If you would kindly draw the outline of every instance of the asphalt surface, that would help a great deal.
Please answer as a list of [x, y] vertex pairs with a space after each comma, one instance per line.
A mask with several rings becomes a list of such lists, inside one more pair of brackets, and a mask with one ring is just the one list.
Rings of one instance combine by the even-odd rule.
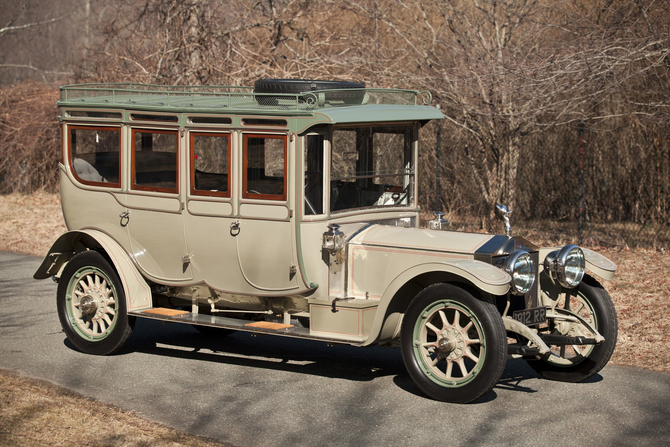
[[670, 374], [609, 365], [586, 383], [570, 384], [543, 380], [521, 360], [509, 361], [501, 381], [493, 391], [475, 404], [457, 405], [436, 402], [424, 397], [405, 372], [399, 349], [332, 346], [316, 342], [238, 333], [219, 339], [207, 338], [188, 325], [139, 320], [130, 339], [119, 354], [106, 357], [86, 355], [75, 350], [61, 330], [55, 307], [56, 284], [50, 280], [37, 281], [31, 278], [42, 259], [0, 251], [0, 368], [14, 370], [28, 377], [44, 379], [81, 394], [190, 433], [242, 446], [314, 446], [485, 445], [554, 446], [668, 445], [670, 441]]

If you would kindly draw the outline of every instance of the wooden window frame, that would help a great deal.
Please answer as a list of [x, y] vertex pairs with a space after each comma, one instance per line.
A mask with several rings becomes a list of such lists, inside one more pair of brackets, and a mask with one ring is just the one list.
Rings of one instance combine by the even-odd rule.
[[[131, 190], [142, 191], [159, 192], [164, 193], [179, 194], [179, 183], [180, 179], [179, 170], [179, 160], [180, 146], [179, 142], [180, 140], [178, 130], [171, 130], [163, 129], [159, 130], [155, 129], [135, 128], [131, 128], [131, 177], [130, 181], [131, 185]], [[174, 189], [170, 188], [138, 185], [135, 182], [136, 177], [135, 162], [135, 137], [137, 132], [144, 133], [170, 134], [176, 136], [175, 166], [176, 170], [175, 187]]]
[[[190, 194], [197, 196], [209, 196], [227, 198], [231, 198], [231, 139], [232, 141], [231, 133], [227, 132], [223, 133], [210, 132], [190, 131], [189, 136], [190, 179]], [[213, 191], [199, 190], [195, 189], [195, 149], [194, 140], [196, 136], [217, 137], [226, 137], [228, 141], [227, 148], [227, 191], [224, 192], [220, 191], [215, 192]]]
[[[101, 187], [118, 189], [121, 188], [122, 156], [122, 149], [121, 126], [97, 126], [75, 125], [67, 125], [67, 155], [69, 168], [76, 180], [83, 185]], [[114, 183], [110, 182], [97, 182], [84, 180], [80, 178], [75, 169], [73, 164], [72, 135], [72, 130], [76, 130], [78, 129], [84, 130], [107, 131], [116, 131], [119, 137], [118, 166], [119, 170], [118, 181]]]
[[[243, 179], [242, 198], [247, 199], [269, 200], [278, 201], [287, 201], [287, 188], [288, 146], [287, 134], [268, 134], [254, 133], [252, 134], [243, 134]], [[279, 195], [271, 194], [262, 194], [250, 193], [247, 191], [248, 173], [248, 156], [247, 158], [248, 140], [251, 138], [274, 139], [281, 139], [284, 144], [283, 194]]]

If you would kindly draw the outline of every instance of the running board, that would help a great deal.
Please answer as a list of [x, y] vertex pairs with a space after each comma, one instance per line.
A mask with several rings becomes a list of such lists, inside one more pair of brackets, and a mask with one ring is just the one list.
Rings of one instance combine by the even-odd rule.
[[308, 339], [336, 343], [355, 345], [360, 345], [360, 343], [310, 334], [309, 328], [291, 326], [279, 323], [261, 321], [257, 322], [246, 320], [212, 315], [200, 314], [193, 314], [191, 312], [165, 308], [154, 308], [141, 311], [134, 311], [128, 312], [129, 316], [137, 317], [173, 323], [181, 323], [242, 331], [258, 334], [273, 335], [296, 338]]

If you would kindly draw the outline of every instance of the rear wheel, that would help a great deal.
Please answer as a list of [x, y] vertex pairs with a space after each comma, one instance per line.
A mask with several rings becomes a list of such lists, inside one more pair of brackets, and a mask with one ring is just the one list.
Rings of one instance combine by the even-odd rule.
[[[613, 353], [616, 344], [618, 329], [616, 311], [609, 295], [598, 281], [587, 275], [576, 290], [565, 292], [556, 306], [570, 311], [578, 315], [590, 324], [606, 339], [602, 342], [594, 345], [572, 345], [550, 346], [551, 352], [539, 360], [528, 360], [529, 365], [538, 373], [548, 379], [567, 382], [577, 382], [585, 380], [597, 373], [606, 365]], [[592, 338], [596, 336], [587, 327], [578, 322], [566, 322], [554, 323], [552, 333], [566, 336]]]
[[507, 348], [506, 334], [501, 318], [493, 304], [479, 300], [462, 288], [449, 284], [436, 284], [428, 287], [418, 294], [410, 304], [404, 316], [401, 331], [401, 344], [403, 359], [409, 374], [420, 389], [433, 399], [446, 402], [463, 403], [473, 401], [489, 392], [499, 380], [504, 370]]
[[57, 293], [57, 305], [60, 322], [67, 337], [78, 350], [89, 354], [104, 355], [110, 354], [121, 348], [133, 331], [127, 315], [125, 294], [115, 271], [104, 257], [96, 251], [85, 251], [74, 256], [65, 267], [59, 282]]

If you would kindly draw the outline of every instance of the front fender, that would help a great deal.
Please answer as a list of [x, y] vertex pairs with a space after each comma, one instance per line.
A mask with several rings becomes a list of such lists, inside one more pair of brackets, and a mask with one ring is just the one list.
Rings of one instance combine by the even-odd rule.
[[[505, 295], [510, 288], [511, 276], [502, 270], [491, 265], [477, 260], [454, 260], [448, 261], [420, 264], [407, 269], [397, 276], [386, 289], [381, 298], [369, 336], [364, 346], [374, 343], [379, 337], [383, 329], [386, 331], [385, 323], [387, 319], [387, 312], [391, 303], [401, 288], [415, 279], [427, 274], [432, 274], [447, 280], [469, 284], [491, 295]], [[391, 324], [399, 328], [401, 314], [391, 318]], [[388, 330], [393, 331], [390, 327]]]
[[[580, 247], [584, 253], [586, 268], [598, 276], [606, 280], [611, 280], [614, 276], [618, 266], [612, 261], [606, 257], [592, 250]], [[540, 249], [539, 256], [540, 265], [542, 265], [546, 256], [551, 252], [557, 250], [559, 250], [563, 247], [549, 247]]]
[[150, 287], [144, 279], [121, 246], [110, 236], [100, 231], [87, 229], [83, 230], [69, 231], [60, 236], [52, 246], [45, 258], [33, 277], [37, 279], [43, 279], [53, 276], [59, 277], [64, 267], [76, 253], [89, 249], [98, 249], [104, 251], [108, 256], [118, 275], [123, 287], [129, 311], [151, 308], [152, 298]]

